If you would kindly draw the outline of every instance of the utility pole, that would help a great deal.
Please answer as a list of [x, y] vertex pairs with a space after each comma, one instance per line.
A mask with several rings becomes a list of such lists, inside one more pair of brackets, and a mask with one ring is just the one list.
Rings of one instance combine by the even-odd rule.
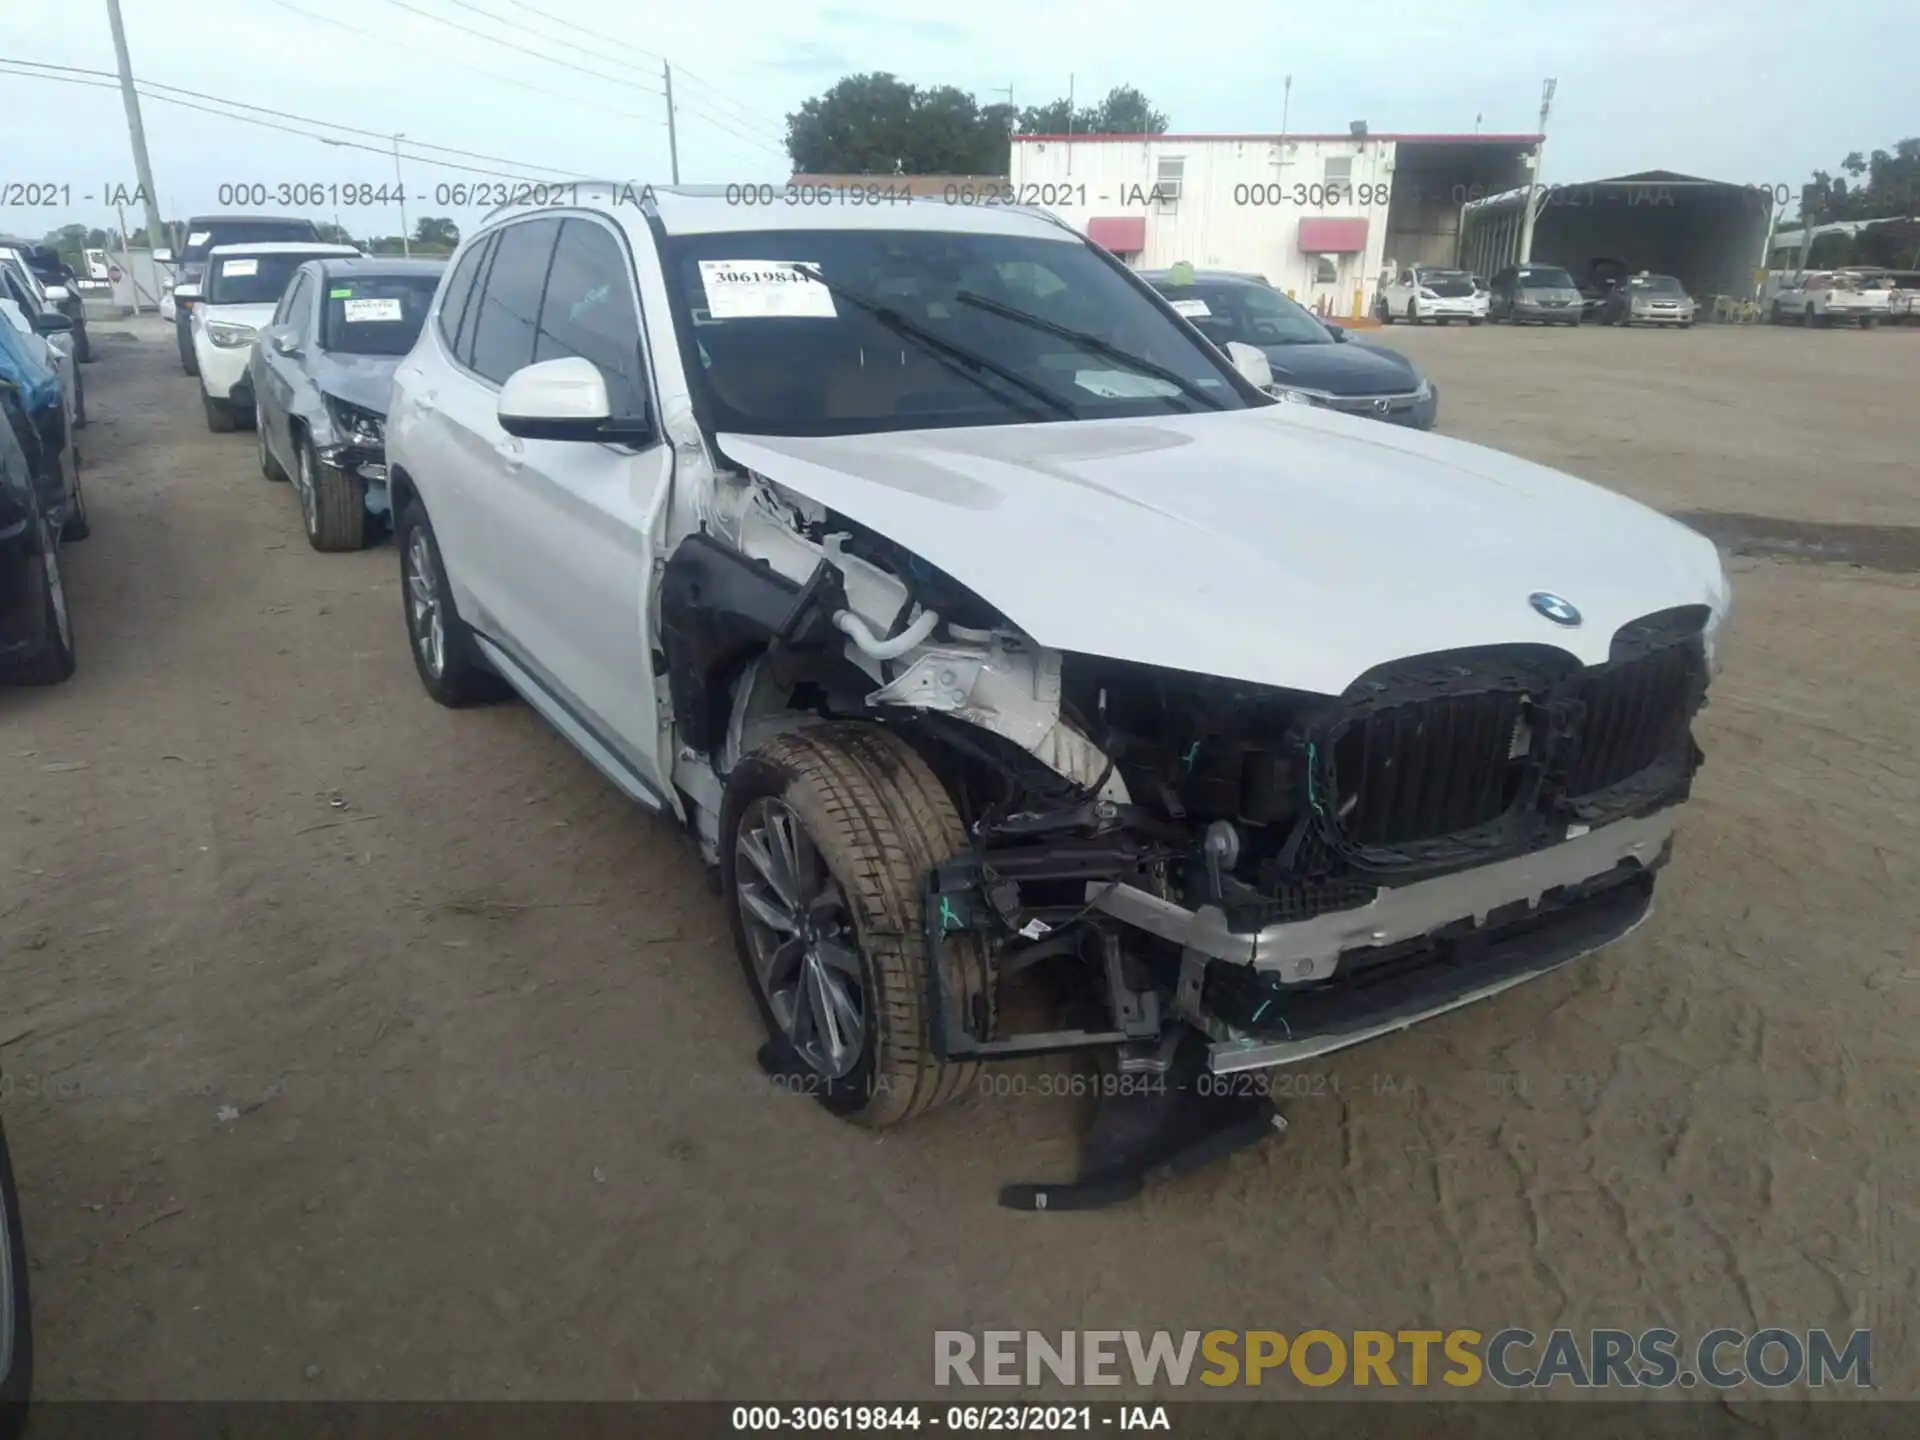
[[401, 235], [403, 246], [403, 256], [410, 258], [411, 254], [405, 201], [404, 186], [399, 145], [404, 135], [397, 132], [393, 137], [393, 149], [397, 188], [399, 192], [399, 204], [401, 223]]
[[1066, 174], [1070, 177], [1072, 173], [1072, 149], [1071, 144], [1074, 122], [1074, 75], [1070, 71], [1069, 82], [1067, 120]]
[[1538, 132], [1540, 137], [1534, 156], [1516, 262], [1523, 264], [1529, 262], [1535, 226], [1538, 190], [1543, 166], [1546, 127], [1557, 82], [1551, 77], [1543, 82]]
[[672, 183], [677, 186], [680, 182], [677, 149], [677, 139], [675, 109], [673, 97], [671, 69], [670, 64], [663, 62], [663, 73], [664, 79], [670, 159], [670, 173]]
[[161, 218], [146, 143], [138, 96], [134, 83], [119, 0], [107, 0], [107, 4], [122, 96], [128, 124], [138, 184], [144, 200], [149, 250], [156, 250], [169, 243]]
[[1281, 129], [1281, 138], [1283, 145], [1288, 131], [1290, 108], [1290, 94], [1293, 75], [1289, 73], [1283, 78], [1283, 109]]

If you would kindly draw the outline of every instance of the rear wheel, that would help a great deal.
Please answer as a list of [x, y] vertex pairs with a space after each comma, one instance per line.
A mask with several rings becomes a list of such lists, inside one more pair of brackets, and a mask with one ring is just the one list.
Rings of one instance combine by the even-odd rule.
[[53, 685], [70, 678], [78, 666], [67, 597], [65, 592], [57, 539], [43, 517], [39, 521], [39, 597], [42, 615], [43, 643], [39, 652], [14, 667], [8, 678], [18, 683], [29, 685]]
[[1874, 328], [1877, 317], [1870, 315], [1864, 315], [1859, 318], [1859, 325], [1863, 330]]
[[422, 685], [436, 702], [451, 708], [462, 708], [504, 697], [509, 687], [482, 661], [470, 629], [459, 619], [432, 527], [423, 506], [416, 499], [409, 504], [395, 533], [401, 560], [401, 589], [411, 651]]
[[367, 517], [363, 480], [319, 462], [310, 441], [302, 437], [298, 451], [296, 488], [300, 496], [304, 529], [313, 549], [324, 552], [340, 552], [362, 549], [366, 543]]
[[[977, 1074], [977, 1062], [941, 1060], [934, 1053], [922, 887], [927, 870], [966, 846], [966, 835], [951, 801], [927, 765], [904, 741], [874, 725], [831, 724], [790, 732], [749, 755], [730, 775], [721, 817], [722, 873], [735, 945], [783, 1073], [790, 1073], [831, 1112], [877, 1129], [897, 1123], [965, 1094]], [[976, 937], [960, 933], [941, 940], [938, 958], [947, 993], [977, 1022], [990, 1026], [994, 994], [990, 954]]]

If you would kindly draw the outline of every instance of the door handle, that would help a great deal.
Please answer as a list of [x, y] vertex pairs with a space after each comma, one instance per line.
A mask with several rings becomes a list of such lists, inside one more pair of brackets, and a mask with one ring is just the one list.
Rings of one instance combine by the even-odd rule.
[[494, 443], [493, 450], [504, 466], [510, 469], [517, 469], [524, 462], [524, 448], [518, 437], [505, 436]]

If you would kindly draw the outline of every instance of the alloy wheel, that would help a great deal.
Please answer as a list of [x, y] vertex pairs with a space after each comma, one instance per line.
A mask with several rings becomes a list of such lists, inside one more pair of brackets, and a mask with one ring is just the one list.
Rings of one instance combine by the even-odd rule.
[[446, 659], [445, 628], [429, 543], [424, 528], [414, 528], [406, 551], [405, 582], [411, 640], [423, 664], [437, 680], [443, 673]]
[[757, 980], [774, 1019], [793, 1049], [812, 1070], [828, 1079], [841, 1079], [855, 1068], [865, 1047], [866, 1017], [864, 972], [847, 902], [818, 848], [795, 812], [777, 797], [763, 796], [753, 801], [742, 814], [735, 840], [734, 889]]

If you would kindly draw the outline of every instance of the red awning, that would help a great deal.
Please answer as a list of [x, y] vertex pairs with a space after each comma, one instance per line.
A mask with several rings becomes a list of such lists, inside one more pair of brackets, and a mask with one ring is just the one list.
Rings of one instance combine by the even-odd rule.
[[1093, 243], [1115, 254], [1137, 253], [1145, 249], [1145, 230], [1146, 220], [1144, 216], [1094, 218], [1088, 223], [1088, 237]]
[[1328, 254], [1362, 252], [1366, 249], [1369, 223], [1366, 218], [1339, 218], [1315, 217], [1300, 220], [1298, 247], [1303, 254]]

